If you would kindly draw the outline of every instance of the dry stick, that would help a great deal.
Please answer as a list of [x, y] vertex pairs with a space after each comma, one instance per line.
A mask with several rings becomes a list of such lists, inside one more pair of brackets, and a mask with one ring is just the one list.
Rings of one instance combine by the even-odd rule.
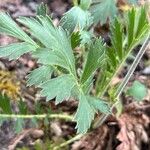
[[[118, 104], [120, 95], [121, 95], [127, 84], [135, 70], [142, 57], [147, 49], [148, 49], [149, 45], [150, 36], [149, 34], [145, 41], [140, 50], [135, 58], [135, 59], [130, 68], [123, 81], [118, 88], [115, 94], [115, 96], [117, 100], [113, 105], [112, 104], [111, 111], [112, 111], [114, 107]], [[102, 116], [94, 126], [94, 128], [96, 128], [103, 124], [105, 120], [106, 120], [109, 115], [110, 114], [103, 114]]]

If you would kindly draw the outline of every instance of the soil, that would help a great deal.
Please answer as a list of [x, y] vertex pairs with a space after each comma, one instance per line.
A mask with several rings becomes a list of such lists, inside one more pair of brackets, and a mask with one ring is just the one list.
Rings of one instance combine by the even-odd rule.
[[[85, 135], [79, 140], [61, 149], [62, 150], [129, 150], [150, 150], [150, 64], [149, 60], [150, 56], [150, 50], [147, 51], [141, 61], [128, 84], [129, 86], [134, 80], [138, 80], [145, 84], [148, 88], [148, 94], [142, 102], [137, 103], [130, 97], [128, 97], [123, 94], [121, 99], [123, 100], [124, 108], [122, 114], [118, 117], [113, 116], [109, 116], [107, 120], [99, 127], [91, 131]], [[42, 144], [41, 150], [47, 150], [46, 143], [53, 144], [57, 145], [67, 140], [76, 135], [75, 123], [67, 121], [51, 120], [47, 127], [41, 121], [37, 128], [32, 128], [28, 123], [25, 129], [20, 133], [16, 134], [14, 130], [14, 121], [7, 121], [3, 123], [0, 129], [0, 150], [11, 150], [19, 148], [28, 147], [29, 150], [35, 149], [34, 146], [37, 142]], [[9, 61], [6, 59], [0, 59], [0, 69], [8, 71], [15, 73], [21, 85], [21, 94], [24, 98], [30, 110], [34, 113], [34, 106], [36, 101], [40, 102], [41, 107], [45, 109], [49, 107], [55, 112], [65, 112], [71, 114], [73, 114], [77, 107], [77, 102], [73, 100], [69, 102], [64, 102], [56, 107], [53, 102], [45, 102], [45, 98], [41, 98], [39, 95], [39, 89], [32, 87], [26, 87], [26, 80], [25, 76], [32, 70], [36, 68], [38, 65], [35, 60], [31, 58], [30, 54], [26, 54], [16, 61]], [[39, 0], [0, 0], [0, 11], [5, 11], [9, 12], [14, 19], [19, 16], [34, 16], [36, 12], [37, 5], [42, 1]], [[72, 6], [71, 0], [44, 0], [44, 2], [48, 4], [49, 10], [51, 12], [54, 23], [58, 23], [63, 13], [64, 13]], [[6, 36], [0, 36], [0, 45], [5, 45], [14, 42], [14, 39]], [[118, 77], [114, 79], [114, 83], [115, 82], [121, 81], [128, 69], [128, 65], [122, 71]], [[102, 27], [97, 27], [96, 31], [97, 33], [102, 31], [107, 38], [107, 32], [104, 32]], [[138, 51], [139, 47], [138, 46], [134, 52]], [[130, 64], [130, 59], [128, 63]]]

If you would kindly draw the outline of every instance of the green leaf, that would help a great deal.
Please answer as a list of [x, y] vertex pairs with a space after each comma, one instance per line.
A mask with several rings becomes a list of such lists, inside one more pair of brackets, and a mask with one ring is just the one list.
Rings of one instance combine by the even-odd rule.
[[108, 19], [112, 20], [117, 13], [117, 9], [115, 0], [94, 0], [92, 5], [91, 6], [90, 10], [92, 14], [93, 17], [94, 15], [94, 23], [98, 24], [96, 23], [100, 22], [102, 26], [104, 24], [105, 24], [107, 20]]
[[51, 75], [53, 71], [52, 67], [50, 66], [42, 66], [32, 71], [31, 72], [27, 77], [28, 78], [27, 82], [29, 86], [34, 85], [36, 85], [37, 86], [46, 81], [49, 79], [50, 79]]
[[35, 42], [19, 27], [15, 22], [16, 21], [13, 21], [11, 17], [5, 13], [1, 12], [0, 15], [0, 33], [15, 37], [16, 38], [20, 39], [20, 40], [28, 42], [36, 46], [37, 46]]
[[5, 95], [0, 94], [0, 108], [2, 109], [2, 113], [7, 114], [12, 114], [11, 104], [10, 103], [10, 99]]
[[[147, 12], [145, 7], [143, 7], [141, 8], [138, 10], [137, 9], [137, 14], [135, 18], [136, 21], [137, 19], [136, 23], [137, 21], [136, 28], [136, 32], [135, 33], [136, 39], [139, 39], [148, 34], [145, 34], [150, 31], [148, 31], [149, 27], [149, 22], [147, 16]], [[139, 17], [138, 19], [136, 18]]]
[[88, 96], [87, 98], [91, 106], [93, 106], [95, 110], [97, 110], [102, 113], [106, 114], [110, 114], [111, 113], [110, 108], [107, 102], [104, 101], [94, 97]]
[[47, 15], [48, 9], [47, 5], [42, 2], [37, 8], [37, 10], [36, 14], [40, 16], [40, 15], [45, 16]]
[[92, 42], [92, 37], [94, 37], [94, 36], [91, 32], [83, 30], [81, 32], [80, 30], [80, 35], [81, 43], [80, 41], [81, 44], [79, 45], [84, 46], [86, 44], [90, 45]]
[[90, 49], [88, 54], [86, 63], [84, 69], [81, 80], [82, 84], [83, 83], [92, 75], [93, 75], [98, 68], [104, 63], [106, 57], [105, 53], [106, 55], [105, 50], [105, 46], [103, 44], [102, 39], [96, 39], [95, 43], [92, 44], [89, 49]]
[[127, 94], [131, 96], [133, 96], [134, 99], [138, 101], [144, 100], [143, 99], [147, 94], [147, 90], [146, 86], [138, 81], [134, 81], [133, 85], [128, 89]]
[[[123, 46], [124, 36], [123, 27], [121, 23], [118, 19], [115, 19], [115, 20], [112, 26], [111, 25], [112, 40], [112, 44], [114, 48], [115, 52], [116, 54], [117, 52], [117, 55], [121, 61], [124, 55], [124, 51]], [[112, 53], [111, 55], [113, 55]]]
[[[67, 62], [67, 66], [66, 67], [70, 69], [68, 70], [74, 74], [75, 76], [75, 62], [70, 40], [67, 36], [66, 31], [65, 31], [61, 28], [57, 28], [52, 24], [52, 20], [47, 16], [45, 17], [41, 16], [37, 18], [39, 19], [31, 18], [21, 17], [18, 21], [23, 24], [29, 28], [30, 28], [30, 31], [34, 37], [35, 37], [49, 49], [51, 49], [57, 53], [60, 57], [64, 59], [65, 62]], [[46, 39], [45, 37], [46, 34]]]
[[135, 20], [136, 12], [133, 8], [130, 12], [129, 10], [128, 17], [128, 28], [127, 26], [128, 32], [127, 31], [128, 36], [128, 45], [129, 47], [132, 43], [134, 39], [135, 29]]
[[60, 103], [65, 100], [68, 100], [71, 96], [71, 92], [74, 87], [76, 84], [75, 80], [73, 79], [71, 75], [66, 75], [68, 74], [64, 75], [63, 75], [56, 78], [50, 79], [50, 80], [46, 82], [39, 86], [42, 88], [41, 94], [42, 96], [46, 96], [47, 101], [52, 99], [56, 97], [56, 104]]
[[92, 0], [80, 0], [80, 7], [85, 10], [89, 9], [90, 6], [92, 2]]
[[[35, 18], [31, 17], [29, 18], [25, 17], [21, 17], [18, 19], [16, 20], [18, 21], [22, 24], [29, 28], [29, 31], [32, 35], [33, 36], [39, 40], [43, 45], [49, 48], [52, 48], [53, 50], [53, 46], [57, 46], [58, 44], [57, 37], [56, 39], [57, 35], [58, 35], [56, 30], [53, 24], [52, 25], [52, 21], [48, 16], [46, 17], [42, 16], [38, 16]], [[46, 35], [46, 39], [45, 37]], [[55, 45], [54, 44], [55, 42]]]
[[66, 13], [65, 14], [62, 19], [61, 18], [60, 24], [63, 28], [67, 30], [71, 33], [77, 28], [77, 29], [82, 30], [87, 27], [91, 24], [92, 20], [90, 13], [88, 11], [84, 11], [84, 10], [77, 6], [75, 6], [72, 8]]
[[127, 23], [127, 27], [126, 25], [127, 31], [127, 49], [129, 49], [129, 50], [138, 45], [143, 38], [148, 34], [148, 27], [149, 29], [148, 21], [145, 8], [143, 7], [139, 9], [137, 9], [137, 10], [133, 8], [132, 10], [128, 12]]
[[37, 58], [38, 58], [38, 63], [40, 63], [46, 65], [56, 65], [64, 68], [68, 70], [69, 72], [70, 68], [70, 67], [64, 56], [65, 55], [63, 55], [57, 51], [51, 51], [45, 48], [46, 49], [39, 49], [35, 52], [33, 54], [34, 57]]
[[[111, 35], [110, 39], [112, 39], [111, 43], [113, 44], [107, 48], [107, 55], [109, 59], [106, 60], [106, 70], [102, 78], [105, 79], [104, 82], [103, 81], [104, 80], [97, 80], [96, 89], [96, 90], [99, 96], [105, 93], [108, 86], [110, 86], [112, 78], [116, 73], [117, 75], [118, 68], [121, 68], [124, 64], [126, 60], [130, 55], [133, 49], [139, 44], [140, 44], [149, 32], [149, 28], [148, 19], [146, 15], [146, 9], [143, 7], [139, 9], [136, 9], [134, 8], [128, 12], [127, 15], [124, 16], [125, 22], [123, 22], [122, 18], [119, 17], [115, 19], [116, 20], [112, 22], [111, 29]], [[102, 85], [102, 81], [104, 84]], [[106, 72], [107, 70], [107, 74]]]
[[94, 116], [97, 111], [99, 111], [103, 113], [108, 114], [110, 113], [110, 109], [109, 105], [105, 102], [100, 100], [100, 99], [89, 96], [87, 96], [82, 93], [80, 93], [79, 98], [79, 102], [77, 111], [75, 115], [75, 119], [77, 122], [77, 126], [75, 127], [79, 130], [76, 132], [81, 133], [86, 133], [89, 128], [90, 128], [92, 120], [94, 119]]
[[83, 133], [83, 134], [87, 132], [87, 131], [90, 127], [91, 123], [94, 118], [95, 112], [96, 112], [94, 108], [89, 103], [86, 96], [84, 94], [80, 94], [79, 98], [79, 102], [77, 111], [75, 115], [75, 119], [77, 122], [76, 129], [77, 127], [77, 132], [79, 133]]
[[36, 47], [28, 43], [24, 42], [20, 43], [16, 43], [5, 46], [1, 46], [0, 49], [0, 57], [7, 57], [10, 59], [8, 60], [17, 59], [22, 55], [29, 52], [37, 50], [36, 49]]

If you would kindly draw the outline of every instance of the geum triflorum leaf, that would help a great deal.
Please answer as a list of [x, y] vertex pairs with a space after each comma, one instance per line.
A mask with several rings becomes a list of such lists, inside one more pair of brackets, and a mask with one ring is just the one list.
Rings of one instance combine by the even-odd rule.
[[56, 97], [56, 104], [60, 103], [65, 100], [68, 100], [71, 96], [72, 89], [73, 89], [76, 84], [75, 80], [74, 79], [71, 75], [67, 74], [65, 75], [64, 75], [51, 79], [48, 81], [47, 81], [41, 85], [40, 86], [42, 89], [41, 94], [42, 96], [46, 96], [46, 99], [49, 100], [50, 100]]

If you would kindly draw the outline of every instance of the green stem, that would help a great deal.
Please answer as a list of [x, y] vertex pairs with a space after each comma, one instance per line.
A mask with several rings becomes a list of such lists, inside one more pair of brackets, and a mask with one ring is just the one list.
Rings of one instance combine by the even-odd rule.
[[18, 118], [26, 119], [39, 118], [40, 119], [48, 117], [50, 119], [56, 119], [54, 118], [62, 119], [66, 120], [73, 121], [73, 116], [71, 116], [64, 114], [48, 114], [50, 115], [46, 114], [34, 115], [28, 115], [14, 114], [0, 114], [0, 118], [10, 118], [11, 119], [16, 118], [20, 119]]
[[63, 147], [67, 146], [69, 144], [74, 143], [72, 142], [79, 140], [82, 136], [83, 138], [83, 134], [78, 134], [80, 135], [77, 135], [69, 140], [63, 143], [58, 146], [54, 147], [53, 150], [58, 150]]
[[[149, 45], [150, 35], [148, 35], [148, 36], [140, 50], [135, 58], [135, 59], [130, 68], [123, 81], [118, 88], [115, 94], [116, 100], [116, 102], [112, 105], [111, 110], [112, 111], [114, 107], [118, 104], [120, 95], [121, 95], [127, 84], [135, 70], [142, 57], [147, 49], [148, 49]], [[107, 118], [109, 115], [110, 114], [103, 114], [99, 120], [95, 123], [94, 128], [96, 128], [103, 124], [103, 123]]]

